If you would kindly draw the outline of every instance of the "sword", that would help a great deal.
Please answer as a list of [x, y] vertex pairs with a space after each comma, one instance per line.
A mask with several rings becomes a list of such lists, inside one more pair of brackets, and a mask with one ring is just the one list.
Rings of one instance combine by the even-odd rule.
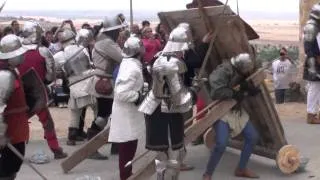
[[38, 170], [28, 161], [27, 161], [21, 153], [10, 143], [8, 143], [7, 146], [13, 153], [17, 156], [32, 169], [44, 180], [47, 180], [47, 178]]

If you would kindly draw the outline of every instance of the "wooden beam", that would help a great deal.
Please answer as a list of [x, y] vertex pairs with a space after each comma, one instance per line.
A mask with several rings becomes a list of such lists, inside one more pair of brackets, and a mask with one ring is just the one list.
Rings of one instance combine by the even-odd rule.
[[67, 173], [75, 167], [92, 154], [97, 151], [97, 150], [108, 142], [109, 128], [106, 128], [103, 130], [93, 138], [87, 142], [78, 149], [72, 153], [69, 157], [62, 161], [61, 166], [62, 169], [64, 173]]
[[[256, 145], [254, 148], [254, 154], [264, 157], [274, 160], [276, 159], [276, 154], [277, 156], [278, 150], [276, 149], [272, 149], [263, 147], [263, 146]], [[236, 140], [232, 140], [229, 142], [229, 146], [236, 149], [243, 149], [243, 142]]]

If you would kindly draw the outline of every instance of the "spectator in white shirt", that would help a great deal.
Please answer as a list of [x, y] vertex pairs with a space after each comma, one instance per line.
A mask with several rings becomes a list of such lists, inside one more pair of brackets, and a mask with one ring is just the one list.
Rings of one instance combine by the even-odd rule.
[[292, 65], [293, 65], [291, 61], [288, 57], [286, 48], [282, 47], [280, 51], [280, 58], [276, 60], [272, 63], [272, 67], [273, 79], [275, 91], [276, 104], [283, 104], [285, 101], [285, 93], [288, 88], [289, 90], [289, 83], [290, 85], [292, 79], [291, 75], [292, 69]]

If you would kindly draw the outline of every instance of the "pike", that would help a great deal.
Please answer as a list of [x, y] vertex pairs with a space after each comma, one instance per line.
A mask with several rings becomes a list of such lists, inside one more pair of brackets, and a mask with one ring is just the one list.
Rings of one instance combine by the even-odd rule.
[[[204, 60], [201, 66], [199, 73], [195, 78], [196, 81], [200, 81], [203, 76], [205, 71], [205, 68], [208, 62], [210, 55], [212, 51], [213, 46], [217, 36], [220, 30], [221, 26], [218, 25], [216, 30], [214, 32], [208, 49]], [[201, 16], [204, 22], [208, 32], [212, 32], [212, 27], [210, 23], [210, 21], [204, 9], [202, 2], [202, 0], [197, 0], [198, 4], [198, 8]], [[229, 0], [227, 0], [224, 6], [224, 8], [221, 15], [219, 17], [223, 16], [227, 7], [228, 3]], [[218, 18], [218, 24], [219, 22], [220, 18], [219, 20]]]

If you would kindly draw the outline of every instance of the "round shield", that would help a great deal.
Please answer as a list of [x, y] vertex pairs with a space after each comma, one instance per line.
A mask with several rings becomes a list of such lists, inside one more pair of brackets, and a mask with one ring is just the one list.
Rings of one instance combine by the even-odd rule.
[[300, 153], [298, 149], [295, 146], [291, 145], [284, 145], [279, 151], [276, 160], [276, 162], [280, 170], [285, 174], [290, 174], [294, 172], [299, 168], [300, 164]]
[[203, 137], [204, 141], [205, 144], [208, 149], [212, 149], [214, 147], [215, 143], [215, 135], [216, 135], [213, 129], [211, 128], [209, 129], [205, 132], [205, 133]]

